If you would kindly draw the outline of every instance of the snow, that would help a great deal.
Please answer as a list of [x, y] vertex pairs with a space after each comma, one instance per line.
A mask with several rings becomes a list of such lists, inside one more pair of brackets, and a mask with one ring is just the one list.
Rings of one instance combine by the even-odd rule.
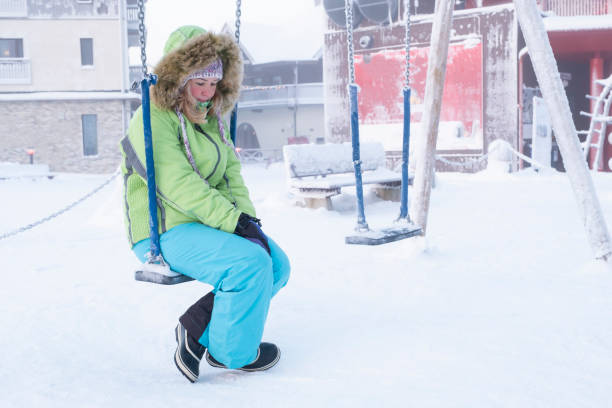
[[609, 232], [588, 170], [572, 118], [567, 95], [562, 82], [555, 57], [549, 43], [542, 18], [539, 11], [534, 3], [516, 2], [517, 10], [517, 18], [520, 24], [536, 77], [546, 103], [555, 135], [577, 202], [581, 209], [581, 215], [591, 246], [598, 258], [610, 258], [612, 254], [612, 245]]
[[[605, 407], [612, 401], [612, 270], [593, 260], [568, 179], [564, 173], [439, 173], [432, 194], [427, 239], [415, 238], [374, 247], [344, 245], [344, 238], [356, 225], [354, 193], [349, 189], [333, 199], [336, 211], [312, 210], [293, 206], [284, 186], [284, 166], [277, 162], [268, 167], [247, 164], [243, 173], [266, 231], [284, 247], [292, 261], [292, 278], [272, 302], [264, 338], [282, 347], [280, 364], [265, 373], [247, 373], [202, 366], [199, 383], [190, 384], [177, 372], [172, 360], [175, 344], [173, 330], [179, 315], [210, 288], [197, 282], [168, 287], [133, 281], [133, 270], [139, 265], [127, 245], [120, 211], [121, 178], [65, 214], [30, 230], [0, 241], [4, 272], [0, 293], [0, 349], [0, 393], [3, 407], [371, 407]], [[56, 174], [56, 178], [27, 178], [0, 180], [0, 195], [4, 198], [0, 221], [0, 234], [30, 223], [64, 207], [105, 181], [109, 175]], [[399, 204], [381, 201], [366, 191], [366, 216], [370, 226], [381, 227], [397, 216]], [[593, 175], [607, 220], [612, 218], [612, 174]]]
[[49, 166], [45, 164], [39, 164], [23, 165], [16, 163], [4, 162], [0, 162], [0, 179], [13, 178], [27, 177], [31, 177], [52, 176], [49, 171]]
[[[330, 173], [336, 173], [351, 172], [354, 170], [353, 159], [353, 151], [351, 143], [347, 143], [303, 144], [283, 145], [283, 154], [287, 171], [290, 174], [292, 166], [298, 177], [304, 175], [324, 175]], [[385, 165], [385, 154], [382, 143], [372, 142], [360, 143], [360, 158], [362, 170], [372, 170]]]

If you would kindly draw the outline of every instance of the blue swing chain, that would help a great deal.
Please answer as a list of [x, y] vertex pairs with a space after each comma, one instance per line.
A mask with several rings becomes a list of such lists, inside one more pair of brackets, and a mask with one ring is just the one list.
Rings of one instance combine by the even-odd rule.
[[159, 263], [163, 263], [163, 259], [160, 254], [160, 240], [158, 228], [156, 188], [151, 124], [150, 107], [150, 96], [149, 92], [150, 86], [156, 83], [157, 79], [156, 75], [148, 73], [146, 54], [146, 37], [144, 21], [145, 16], [144, 11], [144, 0], [138, 0], [139, 14], [139, 36], [141, 51], [141, 55], [143, 79], [141, 81], [142, 110], [143, 120], [143, 130], [144, 136], [147, 177], [149, 212], [150, 240], [150, 253], [149, 262]]
[[405, 50], [406, 54], [405, 73], [405, 85], [403, 89], [404, 114], [403, 123], [402, 158], [402, 168], [401, 199], [400, 212], [398, 220], [405, 220], [410, 222], [408, 211], [408, 191], [409, 177], [408, 173], [409, 155], [410, 129], [411, 112], [410, 105], [411, 94], [410, 81], [410, 3], [409, 0], [404, 0], [405, 37]]
[[[349, 79], [348, 90], [350, 98], [350, 117], [353, 152], [353, 159], [355, 171], [358, 219], [356, 230], [368, 232], [369, 228], [365, 218], [363, 198], [363, 187], [361, 169], [359, 134], [358, 103], [358, 87], [355, 81], [353, 33], [353, 23], [352, 0], [345, 0], [345, 7], [347, 34]], [[410, 9], [409, 0], [404, 0], [405, 40], [406, 61], [405, 68], [405, 84], [403, 90], [404, 114], [402, 148], [402, 172], [400, 213], [398, 219], [410, 222], [408, 212], [408, 190], [409, 178], [408, 174], [409, 160], [410, 122], [411, 111], [410, 106], [411, 93], [410, 82]]]
[[350, 115], [351, 131], [353, 154], [353, 160], [356, 182], [356, 191], [358, 218], [356, 230], [361, 232], [370, 231], [365, 218], [364, 207], [360, 153], [359, 134], [358, 103], [358, 87], [355, 81], [353, 34], [353, 23], [352, 0], [345, 0], [345, 7], [347, 34], [349, 79], [348, 90], [350, 98]]

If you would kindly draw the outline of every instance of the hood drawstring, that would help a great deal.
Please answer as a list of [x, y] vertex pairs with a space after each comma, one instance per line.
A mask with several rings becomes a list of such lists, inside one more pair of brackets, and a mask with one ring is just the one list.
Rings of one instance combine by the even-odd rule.
[[[178, 108], [175, 111], [180, 121], [181, 127], [181, 134], [187, 157], [194, 171], [208, 184], [208, 181], [201, 175], [193, 157], [187, 135], [185, 120], [183, 115]], [[216, 116], [219, 128], [221, 138], [224, 144], [231, 148], [235, 155], [239, 157], [233, 145], [229, 143], [225, 137], [225, 130], [222, 119], [218, 113]]]
[[235, 148], [232, 144], [228, 142], [225, 136], [225, 128], [222, 120], [220, 114], [216, 114], [216, 115], [218, 126], [222, 140], [227, 146], [231, 148], [237, 158], [239, 158], [239, 156]]
[[176, 108], [176, 113], [180, 121], [181, 127], [181, 134], [183, 143], [185, 147], [187, 157], [193, 169], [199, 176], [203, 180], [208, 184], [208, 182], [201, 174], [195, 163], [190, 147], [190, 145], [187, 136], [185, 121], [183, 116], [181, 112]]

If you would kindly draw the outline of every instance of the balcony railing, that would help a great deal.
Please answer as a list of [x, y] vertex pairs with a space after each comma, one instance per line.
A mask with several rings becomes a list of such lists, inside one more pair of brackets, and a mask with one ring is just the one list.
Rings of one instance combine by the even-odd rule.
[[[130, 66], [129, 69], [129, 84], [130, 86], [136, 81], [140, 82], [141, 81], [143, 77], [142, 68], [141, 66]], [[138, 87], [136, 91], [140, 93], [140, 87]]]
[[31, 84], [31, 65], [30, 60], [24, 59], [16, 59], [0, 58], [0, 84]]
[[578, 16], [601, 15], [612, 14], [612, 0], [541, 0], [541, 9], [547, 12], [551, 12], [559, 16]]
[[0, 17], [27, 17], [27, 0], [0, 0]]
[[128, 22], [136, 22], [139, 20], [138, 16], [139, 10], [138, 6], [130, 5], [128, 5], [127, 8], [127, 14], [126, 14]]
[[322, 104], [324, 98], [323, 93], [324, 91], [323, 84], [317, 83], [312, 84], [308, 84], [268, 86], [256, 87], [246, 87], [242, 89], [238, 107], [244, 108], [249, 107], [278, 106], [292, 106], [299, 105]]

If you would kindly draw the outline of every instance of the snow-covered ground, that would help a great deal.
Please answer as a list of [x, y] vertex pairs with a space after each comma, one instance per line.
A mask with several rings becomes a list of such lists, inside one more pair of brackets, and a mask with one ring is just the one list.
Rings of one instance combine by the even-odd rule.
[[[255, 374], [211, 368], [203, 363], [199, 383], [189, 384], [173, 365], [174, 329], [178, 316], [209, 288], [195, 281], [170, 288], [133, 281], [133, 270], [138, 264], [127, 245], [120, 214], [120, 178], [69, 212], [30, 230], [0, 241], [3, 274], [0, 289], [0, 407], [572, 407], [612, 407], [612, 272], [593, 261], [568, 180], [563, 173], [535, 174], [529, 171], [512, 174], [439, 174], [432, 195], [427, 239], [411, 239], [376, 247], [348, 246], [343, 243], [355, 224], [354, 198], [350, 191], [334, 199], [338, 211], [310, 210], [293, 206], [286, 190], [282, 163], [267, 168], [249, 164], [243, 171], [266, 231], [284, 247], [292, 260], [292, 279], [273, 301], [264, 337], [282, 348], [281, 362], [270, 371]], [[55, 212], [103, 182], [108, 176], [60, 174], [53, 178], [0, 180], [0, 235]], [[366, 215], [371, 226], [385, 224], [398, 214], [398, 203], [383, 202], [366, 192]], [[596, 174], [595, 181], [606, 217], [612, 221], [612, 174]]]

